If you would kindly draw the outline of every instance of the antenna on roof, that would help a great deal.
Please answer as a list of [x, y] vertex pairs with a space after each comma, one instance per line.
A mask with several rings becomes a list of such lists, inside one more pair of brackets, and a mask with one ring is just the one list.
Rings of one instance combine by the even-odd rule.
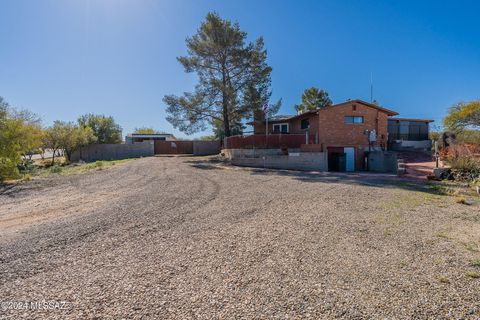
[[373, 74], [371, 71], [370, 83], [371, 81], [370, 86], [370, 95], [371, 95], [370, 99], [370, 103], [373, 103]]

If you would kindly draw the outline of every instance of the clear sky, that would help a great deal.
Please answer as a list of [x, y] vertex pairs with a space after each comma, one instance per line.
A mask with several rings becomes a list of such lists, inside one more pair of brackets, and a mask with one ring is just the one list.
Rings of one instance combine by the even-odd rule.
[[272, 78], [273, 99], [283, 98], [282, 114], [294, 113], [293, 105], [299, 102], [302, 91], [308, 87], [315, 86], [326, 89], [335, 103], [351, 98], [370, 100], [370, 74], [373, 73], [374, 97], [381, 105], [397, 111], [404, 117], [429, 118], [439, 122], [452, 103], [480, 98], [480, 1], [315, 1], [219, 0], [215, 1], [181, 0], [0, 0], [0, 95], [12, 104], [39, 113], [47, 126], [54, 120], [75, 120], [80, 114], [93, 113], [112, 115], [123, 128], [125, 134], [140, 126], [149, 126], [181, 136], [165, 119], [165, 106], [162, 99], [165, 94], [180, 94], [193, 88], [196, 76], [185, 73], [175, 57], [186, 54], [185, 37], [193, 35], [208, 11], [217, 11], [222, 17], [238, 21], [251, 40], [263, 35], [273, 69]]

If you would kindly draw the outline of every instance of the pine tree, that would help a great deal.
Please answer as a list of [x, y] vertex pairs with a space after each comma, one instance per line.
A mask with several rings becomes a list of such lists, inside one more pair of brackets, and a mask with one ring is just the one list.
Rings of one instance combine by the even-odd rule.
[[[186, 92], [183, 96], [167, 95], [163, 99], [167, 106], [167, 120], [175, 127], [188, 134], [194, 133], [206, 129], [207, 123], [221, 132], [227, 137], [233, 135], [232, 127], [237, 129], [244, 119], [254, 118], [263, 105], [268, 102], [271, 94], [270, 88], [271, 80], [270, 76], [272, 69], [266, 62], [267, 55], [262, 38], [257, 39], [254, 43], [246, 43], [247, 34], [241, 30], [237, 22], [233, 24], [228, 20], [222, 20], [217, 13], [209, 13], [195, 35], [187, 39], [188, 56], [177, 58], [187, 72], [195, 72], [198, 76], [199, 81], [193, 92]], [[280, 101], [271, 107], [278, 109]]]

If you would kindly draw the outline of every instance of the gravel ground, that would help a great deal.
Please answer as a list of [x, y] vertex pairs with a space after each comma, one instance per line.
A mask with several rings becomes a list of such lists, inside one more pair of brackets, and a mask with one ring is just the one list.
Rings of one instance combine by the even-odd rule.
[[[480, 317], [480, 279], [472, 277], [480, 268], [472, 264], [480, 255], [480, 206], [457, 204], [452, 197], [436, 195], [431, 187], [392, 178], [369, 177], [245, 169], [214, 166], [203, 159], [155, 157], [133, 161], [101, 171], [80, 175], [34, 180], [0, 192], [0, 301], [66, 301], [65, 309], [41, 310], [0, 310], [0, 318], [20, 319], [45, 318], [59, 319], [124, 318], [191, 319], [259, 318], [364, 319], [442, 319], [459, 318], [474, 319]], [[2, 303], [3, 309], [10, 309], [14, 305]]]

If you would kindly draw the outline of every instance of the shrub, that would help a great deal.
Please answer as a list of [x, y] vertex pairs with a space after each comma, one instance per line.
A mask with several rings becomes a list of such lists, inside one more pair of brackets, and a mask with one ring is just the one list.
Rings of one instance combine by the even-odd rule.
[[470, 157], [459, 157], [450, 160], [451, 170], [452, 175], [455, 180], [468, 181], [474, 181], [480, 178], [480, 160]]
[[41, 143], [42, 131], [40, 126], [40, 122], [37, 116], [25, 110], [17, 110], [13, 108], [0, 96], [0, 181], [10, 178], [19, 178], [19, 173], [18, 166], [22, 166], [22, 155], [27, 155], [39, 147]]
[[51, 172], [54, 173], [61, 173], [63, 169], [62, 168], [62, 167], [57, 165], [53, 165], [50, 169]]
[[467, 200], [464, 196], [456, 196], [455, 198], [455, 202], [459, 204], [469, 204]]
[[476, 144], [458, 144], [456, 145], [452, 145], [444, 149], [441, 156], [451, 165], [451, 171], [449, 177], [451, 179], [465, 181], [474, 181], [480, 179], [480, 145]]
[[479, 267], [480, 269], [480, 259], [475, 259], [477, 260], [472, 261], [471, 265], [475, 267]]
[[15, 179], [19, 177], [19, 173], [15, 159], [4, 157], [0, 157], [0, 181], [2, 181], [7, 178]]

